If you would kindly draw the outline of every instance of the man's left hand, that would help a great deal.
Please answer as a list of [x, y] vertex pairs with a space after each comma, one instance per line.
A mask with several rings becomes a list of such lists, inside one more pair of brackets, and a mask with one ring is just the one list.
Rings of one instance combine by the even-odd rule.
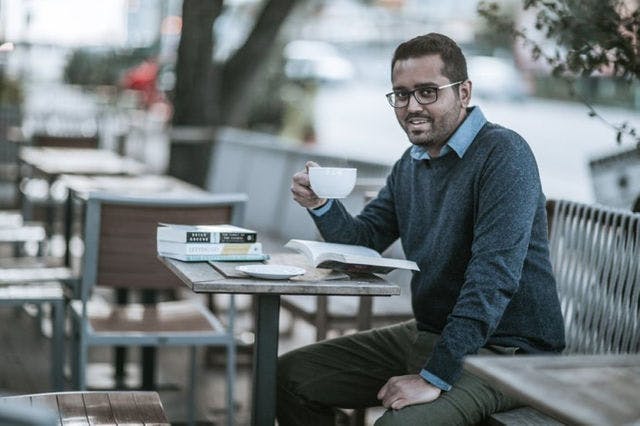
[[384, 408], [397, 410], [405, 407], [411, 405], [430, 402], [438, 398], [442, 391], [438, 388], [430, 384], [417, 374], [413, 375], [408, 375], [391, 377], [378, 393], [377, 397], [382, 401]]

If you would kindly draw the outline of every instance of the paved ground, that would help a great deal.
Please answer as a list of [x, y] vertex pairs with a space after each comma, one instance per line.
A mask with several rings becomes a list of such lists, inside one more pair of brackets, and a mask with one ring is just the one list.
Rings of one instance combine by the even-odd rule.
[[[24, 309], [6, 309], [0, 309], [0, 323], [4, 324], [0, 331], [0, 344], [3, 348], [0, 352], [0, 394], [23, 394], [49, 392], [49, 359], [50, 341], [41, 331], [37, 319]], [[169, 418], [172, 423], [182, 423], [186, 417], [185, 404], [185, 390], [188, 367], [188, 350], [181, 348], [162, 348], [158, 354], [159, 369], [158, 374], [159, 392]], [[200, 424], [226, 424], [224, 365], [218, 362], [213, 365], [207, 361], [205, 350], [198, 350], [199, 374], [198, 381], [198, 419]], [[235, 398], [236, 402], [235, 413], [236, 424], [241, 425], [249, 424], [250, 408], [250, 382], [251, 378], [250, 355], [246, 352], [239, 354], [238, 371]], [[111, 351], [106, 349], [97, 349], [90, 352], [91, 367], [88, 374], [90, 387], [99, 389], [110, 383], [110, 368]], [[296, 321], [293, 335], [281, 337], [280, 351], [284, 351], [312, 341], [313, 331], [309, 325]], [[131, 374], [130, 385], [134, 387], [138, 383], [137, 376], [139, 372], [137, 365], [138, 351], [131, 351], [128, 369]], [[250, 323], [250, 316], [247, 309], [240, 317], [240, 328], [246, 328]], [[289, 324], [290, 317], [283, 313], [281, 323], [284, 328]], [[251, 303], [248, 297], [239, 302], [246, 307]], [[224, 360], [222, 354], [216, 354], [213, 360]]]

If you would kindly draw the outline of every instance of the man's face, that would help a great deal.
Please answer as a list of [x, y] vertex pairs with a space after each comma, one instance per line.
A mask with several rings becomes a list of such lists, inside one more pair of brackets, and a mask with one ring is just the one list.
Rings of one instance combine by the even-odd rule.
[[[469, 80], [459, 85], [438, 90], [437, 102], [426, 105], [419, 104], [413, 94], [409, 98], [409, 104], [401, 108], [395, 108], [396, 117], [412, 144], [423, 146], [432, 155], [438, 155], [441, 148], [466, 116], [466, 108], [469, 102], [471, 86]], [[443, 63], [439, 55], [429, 55], [403, 60], [398, 60], [394, 65], [392, 73], [393, 91], [401, 90], [410, 91], [420, 87], [437, 87], [452, 83], [448, 78], [442, 75]], [[459, 91], [460, 96], [456, 96], [455, 91]]]

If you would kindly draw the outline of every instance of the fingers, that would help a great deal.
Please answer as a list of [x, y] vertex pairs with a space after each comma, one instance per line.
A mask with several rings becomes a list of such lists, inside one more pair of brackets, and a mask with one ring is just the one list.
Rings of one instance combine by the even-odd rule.
[[295, 173], [292, 179], [292, 184], [290, 189], [294, 200], [304, 207], [309, 208], [316, 208], [322, 206], [327, 200], [323, 198], [319, 198], [313, 191], [310, 186], [308, 171], [309, 167], [319, 167], [318, 164], [312, 161], [307, 161], [305, 164], [305, 170]]
[[392, 405], [400, 399], [400, 395], [398, 393], [399, 389], [396, 388], [395, 384], [397, 381], [397, 377], [391, 377], [379, 391], [376, 397], [381, 401], [383, 406], [388, 409], [393, 408]]
[[407, 399], [403, 398], [399, 398], [392, 403], [391, 403], [389, 407], [387, 408], [390, 408], [394, 410], [398, 410], [404, 408], [404, 407], [409, 405], [409, 401]]

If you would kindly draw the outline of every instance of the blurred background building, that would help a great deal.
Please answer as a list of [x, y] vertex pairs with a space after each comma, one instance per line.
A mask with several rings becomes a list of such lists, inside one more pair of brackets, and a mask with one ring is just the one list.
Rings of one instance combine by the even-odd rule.
[[[633, 161], [628, 163], [594, 161], [632, 150], [632, 140], [617, 145], [611, 128], [590, 117], [584, 105], [572, 98], [564, 86], [549, 75], [549, 68], [534, 61], [518, 44], [488, 26], [477, 14], [478, 1], [462, 0], [309, 0], [297, 2], [275, 37], [268, 43], [270, 54], [249, 92], [250, 107], [239, 122], [242, 127], [284, 136], [283, 143], [294, 145], [313, 144], [316, 148], [348, 158], [390, 163], [409, 146], [383, 96], [390, 88], [389, 61], [395, 46], [401, 41], [432, 30], [448, 34], [462, 45], [468, 57], [470, 78], [474, 83], [474, 104], [481, 106], [490, 120], [515, 129], [528, 140], [538, 159], [545, 192], [549, 197], [563, 197], [583, 201], [600, 201], [626, 208], [640, 189]], [[169, 163], [169, 133], [176, 76], [176, 62], [182, 27], [182, 2], [178, 0], [115, 0], [95, 3], [78, 0], [3, 0], [0, 4], [0, 40], [14, 43], [13, 51], [0, 53], [3, 79], [3, 121], [18, 122], [26, 136], [41, 132], [58, 133], [100, 134], [104, 146], [113, 147], [124, 142], [126, 153], [149, 163], [156, 171], [165, 171]], [[210, 60], [223, 63], [242, 45], [255, 23], [265, 0], [219, 0], [221, 10], [211, 29], [214, 41]], [[636, 81], [630, 88], [610, 75], [579, 80], [578, 87], [597, 105], [603, 117], [614, 123], [639, 124], [640, 92]], [[522, 13], [517, 1], [501, 1], [521, 25], [532, 27], [531, 13]], [[8, 99], [13, 86], [14, 100]]]

